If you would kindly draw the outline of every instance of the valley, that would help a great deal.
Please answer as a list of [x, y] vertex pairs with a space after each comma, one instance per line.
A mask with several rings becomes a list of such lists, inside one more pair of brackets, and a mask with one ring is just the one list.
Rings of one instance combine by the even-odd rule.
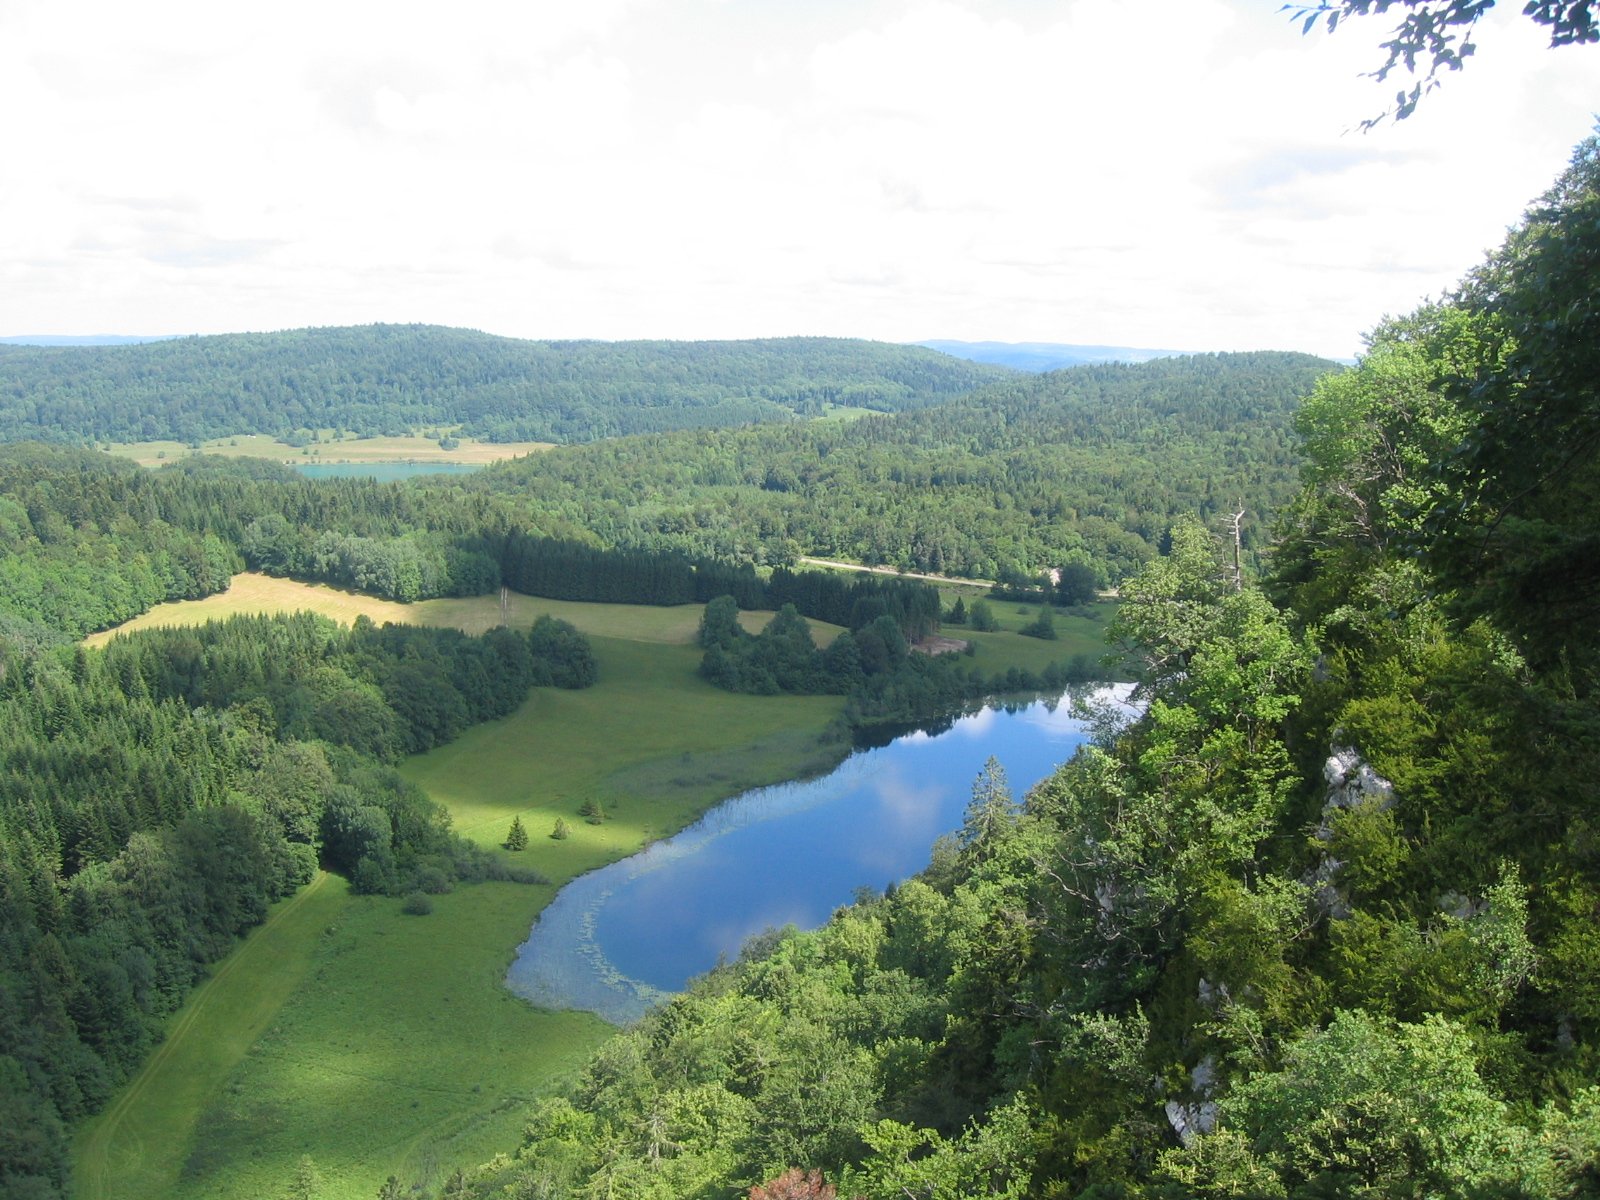
[[[87, 447], [82, 428], [0, 446], [0, 1124], [0, 1190], [30, 1197], [325, 1198], [676, 1197], [1132, 1197], [1412, 1195], [1578, 1200], [1600, 1165], [1592, 787], [1600, 712], [1594, 613], [1593, 435], [1592, 217], [1600, 152], [1593, 143], [1459, 294], [1381, 323], [1354, 368], [1277, 353], [1202, 355], [948, 385], [848, 421], [813, 420], [841, 398], [811, 393], [770, 421], [715, 399], [672, 428], [585, 426], [585, 440], [451, 477], [313, 480], [264, 459], [188, 453], [158, 472]], [[986, 763], [953, 830], [914, 877], [864, 889], [813, 930], [770, 930], [629, 1027], [526, 1005], [502, 985], [514, 952], [560, 885], [679, 831], [724, 797], [829, 771], [855, 743], [1091, 680], [1098, 668], [1137, 683], [1131, 711], [1092, 715], [1069, 758], [1020, 796]], [[629, 351], [725, 381], [737, 365], [817, 354], [819, 379], [860, 347], [786, 345]], [[827, 846], [792, 830], [783, 846], [803, 871]], [[435, 333], [380, 331], [408, 353]]]
[[[476, 884], [439, 897], [427, 917], [407, 917], [394, 899], [354, 895], [343, 880], [324, 875], [252, 932], [170, 1020], [165, 1042], [112, 1106], [78, 1133], [75, 1194], [94, 1198], [239, 1197], [269, 1193], [309, 1155], [329, 1196], [370, 1197], [389, 1174], [435, 1187], [452, 1171], [481, 1161], [519, 1133], [531, 1103], [571, 1075], [615, 1030], [589, 1015], [535, 1010], [506, 990], [502, 977], [515, 949], [560, 883], [675, 831], [719, 799], [828, 768], [849, 750], [830, 727], [840, 709], [833, 697], [733, 697], [696, 679], [698, 606], [660, 608], [553, 601], [512, 594], [507, 611], [514, 625], [552, 614], [591, 635], [600, 681], [584, 691], [538, 694], [513, 714], [405, 763], [402, 771], [448, 809], [455, 830], [491, 852], [538, 870], [550, 885]], [[125, 627], [88, 638], [91, 646], [144, 628], [192, 625], [239, 615], [315, 611], [347, 625], [359, 617], [485, 631], [501, 620], [497, 596], [397, 605], [337, 589], [247, 573], [208, 599], [160, 606]], [[1098, 649], [1100, 625], [1080, 618], [1055, 644], [1020, 638], [1007, 629], [973, 635], [1000, 670]], [[512, 857], [500, 846], [514, 817], [534, 834], [527, 851]], [[589, 798], [604, 804], [607, 820], [591, 826], [577, 812]], [[572, 836], [559, 841], [546, 836], [557, 818], [568, 821]], [[772, 615], [746, 612], [740, 618], [756, 632]], [[818, 624], [819, 643], [839, 630]]]

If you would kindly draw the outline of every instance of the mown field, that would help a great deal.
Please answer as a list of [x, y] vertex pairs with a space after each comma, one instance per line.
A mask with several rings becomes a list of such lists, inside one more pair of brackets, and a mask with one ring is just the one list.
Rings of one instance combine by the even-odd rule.
[[[703, 608], [699, 605], [652, 607], [557, 601], [511, 593], [504, 615], [497, 596], [439, 599], [407, 605], [321, 584], [311, 584], [247, 571], [236, 576], [227, 590], [199, 600], [166, 603], [112, 629], [89, 635], [84, 644], [97, 647], [121, 633], [147, 628], [192, 625], [237, 615], [288, 613], [310, 609], [346, 625], [363, 615], [377, 623], [416, 623], [458, 628], [479, 635], [504, 620], [523, 628], [545, 613], [568, 621], [588, 635], [688, 646], [695, 640]], [[829, 644], [840, 628], [811, 620], [812, 635], [819, 645]], [[741, 624], [757, 633], [774, 614], [758, 612], [740, 613]]]
[[[454, 1170], [516, 1142], [528, 1103], [575, 1069], [612, 1029], [595, 1017], [535, 1010], [502, 987], [504, 969], [557, 885], [683, 826], [713, 802], [754, 786], [828, 769], [848, 748], [827, 735], [839, 698], [737, 696], [712, 688], [696, 677], [699, 606], [664, 609], [566, 603], [513, 595], [508, 616], [519, 625], [545, 611], [569, 620], [592, 636], [601, 682], [582, 692], [537, 691], [517, 713], [403, 765], [404, 772], [450, 808], [456, 829], [484, 846], [498, 847], [515, 815], [528, 827], [533, 844], [515, 859], [550, 876], [549, 886], [494, 884], [457, 888], [424, 917], [405, 916], [396, 899], [351, 896], [342, 880], [331, 876], [280, 905], [173, 1018], [165, 1044], [104, 1114], [78, 1131], [75, 1193], [87, 1200], [231, 1200], [283, 1194], [306, 1158], [322, 1179], [321, 1197], [369, 1200], [391, 1172], [403, 1182], [438, 1185]], [[265, 576], [240, 576], [227, 594], [146, 614], [135, 626], [312, 607], [336, 619], [408, 620], [480, 630], [501, 619], [496, 596], [406, 606]], [[1081, 650], [1076, 637], [1048, 644], [1002, 632], [974, 637], [985, 667], [1032, 666]], [[600, 800], [609, 819], [596, 827], [577, 816], [586, 799]], [[557, 818], [565, 818], [572, 836], [558, 841], [548, 836]], [[745, 614], [753, 629], [768, 615]]]
[[[333, 439], [333, 431], [322, 431], [322, 441], [298, 448], [267, 435], [242, 435], [202, 442], [199, 452], [230, 457], [260, 457], [293, 464], [418, 462], [480, 465], [551, 448], [551, 442], [493, 443], [461, 438], [456, 449], [444, 450], [436, 439], [419, 436]], [[109, 443], [104, 449], [115, 456], [130, 458], [144, 466], [161, 466], [197, 452], [193, 447], [178, 441], [159, 440], [133, 443]]]

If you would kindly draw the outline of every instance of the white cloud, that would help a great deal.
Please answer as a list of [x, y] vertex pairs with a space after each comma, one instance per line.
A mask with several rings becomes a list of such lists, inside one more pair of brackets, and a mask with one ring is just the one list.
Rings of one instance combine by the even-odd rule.
[[889, 0], [773, 6], [730, 0], [609, 0], [570, 6], [373, 4], [317, 6], [298, 0], [255, 11], [183, 2], [139, 10], [95, 0], [67, 7], [34, 0], [0, 7], [0, 103], [11, 117], [0, 189], [0, 332], [191, 332], [393, 320], [468, 324], [518, 336], [717, 337], [821, 332], [908, 340], [928, 336], [1098, 342], [1204, 349], [1284, 347], [1347, 355], [1378, 318], [1451, 285], [1557, 174], [1598, 108], [1594, 48], [1552, 51], [1514, 10], [1489, 21], [1476, 59], [1405, 123], [1364, 135], [1352, 130], [1392, 92], [1358, 76], [1377, 64], [1383, 21], [1351, 22], [1335, 36], [1300, 37], [1269, 0], [1057, 0]]

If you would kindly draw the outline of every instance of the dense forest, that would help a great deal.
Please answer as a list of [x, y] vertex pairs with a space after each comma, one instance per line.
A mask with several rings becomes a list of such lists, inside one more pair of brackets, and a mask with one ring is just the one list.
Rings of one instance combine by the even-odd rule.
[[776, 932], [608, 1045], [564, 1094], [540, 1103], [521, 1145], [449, 1183], [450, 1196], [873, 1197], [1577, 1197], [1600, 1193], [1600, 874], [1594, 780], [1600, 773], [1600, 674], [1595, 609], [1600, 493], [1600, 310], [1592, 303], [1600, 247], [1600, 140], [1580, 146], [1570, 171], [1451, 298], [1380, 326], [1356, 369], [1320, 382], [1296, 420], [1308, 461], [1260, 583], [1237, 583], [1212, 530], [1180, 521], [1165, 551], [1126, 583], [1114, 634], [1139, 663], [1144, 715], [1121, 729], [1107, 722], [1087, 748], [1017, 803], [994, 765], [976, 782], [966, 824], [921, 877], [852, 906], [816, 933]]
[[1265, 543], [1262, 517], [1292, 495], [1299, 459], [1291, 422], [1298, 400], [1334, 364], [1302, 354], [1259, 353], [1174, 358], [1138, 365], [1090, 366], [1009, 381], [924, 410], [836, 424], [811, 423], [614, 440], [527, 458], [486, 472], [466, 486], [522, 497], [536, 511], [593, 531], [608, 542], [742, 561], [789, 563], [802, 553], [1001, 581], [1025, 579], [1074, 561], [1090, 566], [1110, 584], [1149, 560], [1177, 515], [1191, 512], [1208, 520], [1245, 509], [1248, 546]]
[[[788, 565], [807, 552], [1026, 584], [1050, 569], [1075, 568], [1112, 585], [1155, 553], [1174, 515], [1188, 510], [1215, 518], [1244, 507], [1247, 551], [1262, 545], [1261, 515], [1289, 495], [1298, 458], [1289, 425], [1294, 400], [1328, 364], [1294, 355], [1232, 355], [1082, 369], [1024, 381], [917, 412], [856, 421], [616, 439], [557, 451], [473, 477], [435, 478], [400, 487], [359, 480], [309, 481], [274, 463], [194, 456], [154, 473], [70, 447], [0, 446], [0, 617], [79, 634], [115, 624], [163, 600], [209, 595], [242, 566], [337, 584], [400, 600], [483, 593], [501, 585], [555, 597], [679, 604], [731, 591], [749, 608], [750, 564]], [[590, 562], [605, 554], [607, 582]], [[715, 588], [690, 579], [721, 576]]]
[[922, 348], [844, 339], [802, 338], [715, 342], [527, 341], [438, 326], [377, 326], [183, 338], [136, 345], [96, 347], [0, 347], [0, 426], [6, 440], [90, 442], [171, 439], [192, 443], [251, 432], [292, 438], [330, 429], [368, 436], [442, 427], [489, 441], [581, 442], [626, 434], [785, 421], [821, 415], [829, 405], [895, 411], [924, 407], [1010, 374], [1001, 368], [972, 363]]

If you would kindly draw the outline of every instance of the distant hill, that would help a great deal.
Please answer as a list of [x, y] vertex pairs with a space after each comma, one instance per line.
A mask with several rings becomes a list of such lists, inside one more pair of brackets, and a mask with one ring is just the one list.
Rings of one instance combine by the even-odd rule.
[[732, 560], [787, 561], [800, 554], [987, 579], [1028, 576], [1070, 561], [1088, 561], [1113, 584], [1154, 554], [1181, 513], [1217, 522], [1243, 506], [1247, 551], [1263, 545], [1271, 514], [1295, 491], [1300, 460], [1292, 420], [1301, 398], [1336, 364], [1304, 354], [1261, 352], [1166, 358], [1142, 364], [1095, 364], [1047, 374], [1020, 374], [937, 406], [851, 422], [812, 422], [612, 441], [551, 451], [487, 469], [463, 486], [513, 495], [539, 513], [599, 532], [614, 543]]
[[0, 344], [7, 345], [53, 347], [105, 346], [141, 344], [172, 339], [181, 335], [19, 335], [0, 337]]
[[798, 338], [737, 341], [529, 341], [437, 326], [376, 325], [170, 339], [139, 344], [41, 347], [0, 344], [0, 440], [135, 441], [161, 438], [192, 442], [256, 432], [281, 436], [300, 430], [335, 428], [370, 436], [443, 426], [490, 441], [580, 442], [624, 434], [784, 421], [819, 415], [834, 405], [893, 412], [927, 407], [1010, 375], [1003, 368], [960, 360], [925, 348], [846, 339]]
[[1184, 351], [1123, 347], [1032, 342], [968, 342], [952, 340], [928, 340], [917, 345], [970, 361], [1007, 367], [1015, 370], [1038, 373], [1082, 365], [1114, 362], [1141, 363], [1161, 358], [1174, 357], [1189, 353]]

